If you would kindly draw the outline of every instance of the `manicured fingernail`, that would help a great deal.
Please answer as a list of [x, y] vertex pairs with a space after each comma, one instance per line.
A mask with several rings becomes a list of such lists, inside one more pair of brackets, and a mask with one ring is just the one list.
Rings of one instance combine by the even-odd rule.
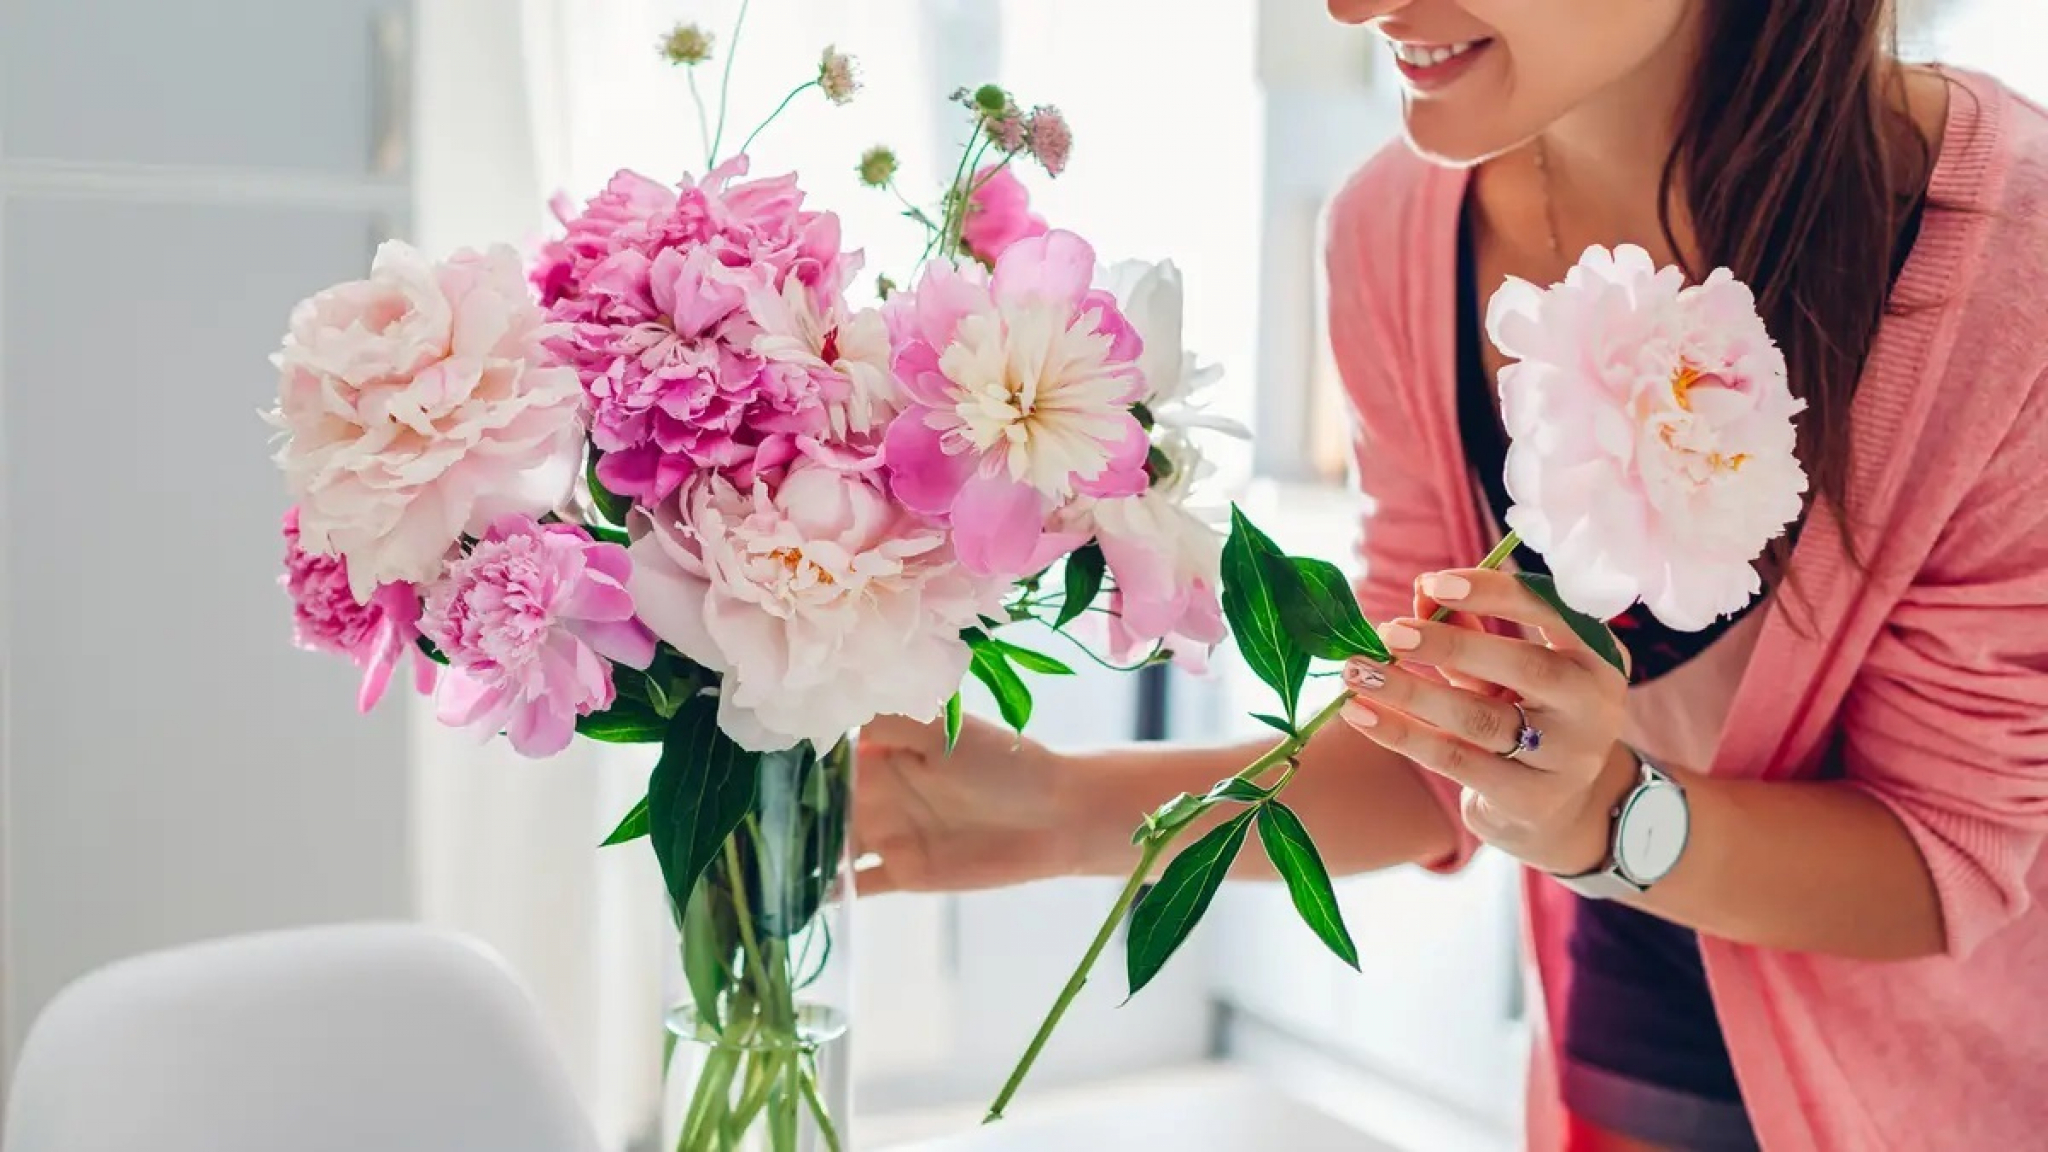
[[1385, 624], [1380, 630], [1380, 638], [1390, 649], [1404, 651], [1417, 648], [1421, 642], [1422, 637], [1419, 631], [1409, 625], [1398, 622]]
[[1440, 603], [1449, 603], [1463, 599], [1471, 593], [1471, 585], [1467, 579], [1450, 573], [1432, 573], [1420, 577], [1419, 586], [1424, 593]]
[[1367, 728], [1375, 726], [1378, 722], [1378, 716], [1369, 708], [1355, 701], [1344, 706], [1342, 712], [1344, 719], [1354, 727]]
[[1354, 658], [1346, 663], [1344, 677], [1348, 685], [1357, 691], [1373, 690], [1383, 687], [1387, 681], [1384, 673], [1370, 663], [1360, 658]]

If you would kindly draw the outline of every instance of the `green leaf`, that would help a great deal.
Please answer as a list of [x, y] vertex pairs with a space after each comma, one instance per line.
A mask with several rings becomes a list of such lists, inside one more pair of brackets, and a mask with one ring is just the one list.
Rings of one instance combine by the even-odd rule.
[[624, 526], [631, 506], [630, 500], [609, 491], [598, 478], [597, 466], [602, 454], [593, 451], [586, 472], [586, 480], [593, 503], [600, 514], [613, 525]]
[[970, 640], [971, 654], [970, 672], [994, 695], [1003, 719], [1013, 730], [1021, 733], [1031, 717], [1033, 704], [1029, 689], [1011, 666], [1002, 649], [993, 641], [985, 637], [978, 640]]
[[948, 701], [945, 708], [945, 718], [946, 751], [949, 756], [958, 743], [964, 721], [963, 701], [960, 693], [956, 691]]
[[668, 689], [664, 686], [659, 676], [648, 676], [643, 680], [649, 705], [656, 715], [670, 720], [680, 708], [682, 701], [671, 696]]
[[644, 797], [629, 812], [609, 835], [601, 842], [600, 847], [612, 846], [629, 842], [649, 834], [648, 802]]
[[1294, 725], [1282, 718], [1260, 713], [1251, 713], [1251, 718], [1277, 730], [1286, 735], [1291, 736], [1296, 735]]
[[1299, 916], [1338, 957], [1355, 970], [1359, 968], [1358, 950], [1344, 923], [1328, 871], [1300, 819], [1289, 809], [1275, 800], [1257, 808], [1260, 837], [1270, 861], [1285, 882]]
[[595, 540], [624, 547], [629, 546], [631, 542], [630, 538], [624, 530], [598, 524], [591, 524], [582, 526]]
[[649, 744], [663, 742], [668, 730], [668, 723], [646, 703], [619, 696], [608, 711], [580, 717], [576, 722], [576, 733], [601, 742], [620, 744]]
[[998, 639], [991, 640], [1011, 662], [1029, 671], [1045, 675], [1074, 675], [1074, 669], [1056, 658]]
[[1221, 801], [1228, 801], [1240, 803], [1258, 803], [1270, 798], [1272, 792], [1250, 781], [1236, 777], [1231, 777], [1217, 783], [1206, 795], [1206, 799], [1212, 802]]
[[1518, 573], [1516, 578], [1555, 609], [1576, 635], [1598, 655], [1626, 677], [1629, 671], [1619, 643], [1606, 624], [1570, 607], [1561, 598], [1551, 576], [1543, 574]]
[[729, 982], [729, 964], [738, 944], [729, 908], [723, 917], [712, 904], [710, 885], [698, 885], [680, 923], [682, 966], [698, 1017], [698, 1035], [722, 1033], [722, 1025], [719, 998]]
[[1280, 695], [1290, 725], [1296, 717], [1300, 690], [1308, 672], [1309, 656], [1289, 635], [1281, 619], [1274, 578], [1292, 582], [1292, 568], [1273, 543], [1233, 505], [1231, 532], [1222, 554], [1222, 605], [1236, 644], [1254, 673]]
[[669, 725], [660, 758], [651, 774], [648, 799], [651, 843], [675, 908], [686, 908], [701, 875], [752, 806], [755, 796], [759, 757], [740, 748], [720, 731], [717, 724], [718, 702], [713, 696], [692, 697]]
[[1320, 559], [1291, 557], [1292, 584], [1279, 594], [1279, 611], [1289, 634], [1309, 655], [1328, 660], [1343, 660], [1360, 654], [1385, 663], [1391, 656], [1371, 625], [1364, 618], [1348, 581], [1334, 565]]
[[1172, 861], [1133, 911], [1126, 944], [1126, 961], [1130, 995], [1134, 995], [1152, 980], [1191, 932], [1209, 906], [1243, 844], [1250, 823], [1258, 809], [1247, 809], [1194, 842]]
[[1201, 815], [1207, 808], [1201, 799], [1183, 791], [1146, 815], [1140, 827], [1133, 833], [1132, 844], [1140, 844], [1153, 835], [1178, 829]]
[[1055, 627], [1062, 628], [1081, 616], [1097, 597], [1103, 584], [1106, 566], [1105, 558], [1098, 545], [1092, 542], [1070, 554], [1065, 563], [1062, 605], [1055, 622]]
[[416, 640], [416, 645], [421, 652], [434, 662], [441, 665], [449, 665], [449, 659], [432, 641], [423, 636], [418, 636]]

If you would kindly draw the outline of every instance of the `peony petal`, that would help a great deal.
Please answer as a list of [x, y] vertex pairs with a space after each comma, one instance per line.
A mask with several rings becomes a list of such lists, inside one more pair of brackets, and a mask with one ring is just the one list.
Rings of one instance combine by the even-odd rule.
[[943, 515], [951, 508], [973, 469], [974, 459], [966, 453], [950, 456], [944, 449], [941, 431], [930, 427], [928, 410], [913, 407], [897, 417], [890, 425], [884, 443], [891, 494], [911, 508], [928, 515]]
[[1029, 573], [1043, 532], [1044, 498], [1033, 488], [1001, 476], [976, 476], [963, 485], [953, 509], [954, 542], [962, 564], [970, 571], [984, 576], [1019, 576]]
[[685, 573], [663, 549], [652, 534], [634, 543], [630, 549], [635, 563], [629, 589], [641, 621], [654, 635], [688, 658], [714, 671], [724, 671], [731, 663], [713, 639], [705, 619], [711, 586], [703, 577]]
[[1139, 495], [1149, 487], [1150, 479], [1145, 467], [1151, 446], [1148, 435], [1135, 418], [1126, 412], [1115, 416], [1118, 421], [1115, 441], [1104, 441], [1111, 451], [1100, 472], [1092, 477], [1076, 477], [1075, 489], [1085, 495], [1100, 498], [1111, 498]]
[[507, 732], [512, 747], [522, 755], [533, 758], [546, 758], [567, 749], [574, 735], [574, 716], [545, 698], [528, 702], [514, 711]]
[[448, 668], [441, 677], [436, 699], [437, 717], [444, 725], [464, 728], [484, 723], [502, 707], [505, 701], [504, 692], [498, 685], [486, 683], [460, 668]]
[[656, 638], [642, 622], [628, 619], [613, 621], [586, 621], [573, 626], [574, 634], [600, 655], [618, 664], [643, 671], [652, 665], [656, 650]]
[[1034, 299], [1073, 309], [1077, 307], [1089, 290], [1095, 263], [1094, 250], [1083, 238], [1064, 230], [1054, 230], [1043, 236], [1021, 240], [1006, 250], [998, 261], [992, 283], [995, 298], [1007, 309], [1019, 307]]

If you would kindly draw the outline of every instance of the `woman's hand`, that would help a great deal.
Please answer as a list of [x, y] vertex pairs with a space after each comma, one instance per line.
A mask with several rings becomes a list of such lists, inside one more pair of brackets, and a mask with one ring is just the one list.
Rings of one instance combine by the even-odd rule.
[[876, 856], [880, 861], [860, 871], [855, 884], [862, 895], [901, 890], [958, 890], [994, 887], [1066, 874], [1074, 869], [1071, 821], [1061, 809], [1064, 760], [1037, 743], [975, 718], [966, 718], [957, 746], [948, 755], [942, 726], [883, 716], [864, 727], [860, 734], [854, 829], [856, 858]]
[[[1462, 819], [1476, 836], [1538, 868], [1567, 876], [1598, 868], [1608, 856], [1609, 811], [1635, 781], [1635, 758], [1620, 742], [1627, 684], [1625, 677], [1585, 646], [1550, 606], [1507, 573], [1468, 569], [1428, 574], [1416, 582], [1423, 597], [1473, 620], [1494, 619], [1536, 630], [1541, 642], [1495, 635], [1459, 624], [1430, 622], [1423, 613], [1384, 626], [1379, 635], [1403, 665], [1430, 665], [1441, 679], [1412, 668], [1353, 659], [1344, 676], [1356, 697], [1343, 711], [1345, 721], [1377, 743], [1463, 786]], [[1511, 759], [1524, 718], [1541, 736], [1540, 745]]]

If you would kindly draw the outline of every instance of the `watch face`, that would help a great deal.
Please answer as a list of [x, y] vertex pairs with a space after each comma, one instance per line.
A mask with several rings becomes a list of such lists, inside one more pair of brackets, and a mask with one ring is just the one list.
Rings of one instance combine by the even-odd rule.
[[1619, 818], [1615, 848], [1616, 863], [1629, 878], [1642, 886], [1661, 880], [1677, 863], [1689, 835], [1689, 809], [1681, 788], [1668, 783], [1657, 783], [1640, 789], [1631, 799]]

